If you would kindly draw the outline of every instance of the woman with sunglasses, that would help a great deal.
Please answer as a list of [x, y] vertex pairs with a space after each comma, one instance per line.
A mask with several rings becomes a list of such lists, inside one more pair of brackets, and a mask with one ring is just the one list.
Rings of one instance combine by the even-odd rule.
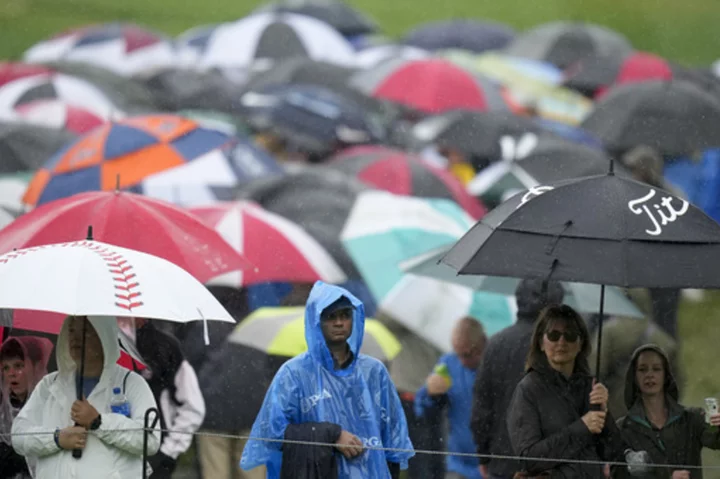
[[[567, 305], [550, 305], [540, 313], [533, 333], [526, 365], [526, 374], [516, 388], [508, 411], [507, 424], [511, 443], [516, 454], [525, 458], [523, 475], [557, 478], [604, 478], [602, 461], [622, 460], [624, 446], [618, 429], [607, 411], [608, 390], [591, 377], [587, 359], [591, 350], [588, 333], [584, 320], [577, 312]], [[598, 462], [595, 464], [572, 462], [574, 460]]]

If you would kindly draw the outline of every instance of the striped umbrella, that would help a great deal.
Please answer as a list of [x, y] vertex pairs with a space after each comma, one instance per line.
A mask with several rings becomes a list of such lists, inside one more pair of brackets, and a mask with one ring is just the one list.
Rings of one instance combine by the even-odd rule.
[[[172, 200], [163, 196], [188, 183], [217, 184], [221, 186], [234, 186], [243, 178], [254, 177], [252, 173], [260, 173], [266, 162], [280, 169], [268, 155], [236, 138], [215, 129], [204, 128], [194, 121], [176, 115], [151, 115], [132, 117], [104, 125], [85, 135], [56, 154], [35, 174], [24, 196], [24, 203], [34, 206], [85, 191], [124, 189], [148, 193], [155, 197]], [[256, 155], [262, 156], [262, 161], [257, 161]]]
[[313, 283], [317, 280], [333, 283], [341, 283], [348, 280], [341, 268], [324, 248], [300, 226], [290, 220], [266, 210], [256, 203], [248, 201], [240, 201], [232, 203], [220, 203], [209, 206], [192, 208], [190, 211], [219, 233], [236, 251], [246, 257], [256, 268], [226, 274], [213, 280], [211, 284], [237, 287], [264, 282]]
[[[238, 325], [228, 339], [232, 343], [248, 346], [265, 352], [270, 355], [293, 357], [307, 351], [304, 320], [305, 308], [301, 307], [266, 307], [257, 310]], [[370, 318], [365, 319], [365, 334], [360, 352], [373, 357], [387, 363], [397, 356], [402, 348], [396, 337], [380, 322]]]
[[350, 84], [364, 93], [375, 97], [402, 104], [423, 112], [436, 113], [454, 109], [491, 110], [508, 110], [508, 105], [499, 88], [488, 79], [480, 75], [474, 75], [444, 59], [430, 59], [410, 60], [400, 59], [384, 62], [374, 68], [359, 72], [351, 77]]
[[260, 67], [272, 65], [276, 61], [298, 56], [303, 56], [338, 64], [352, 66], [354, 51], [352, 45], [338, 32], [326, 23], [311, 17], [288, 13], [257, 13], [231, 23], [227, 23], [210, 30], [208, 36], [200, 36], [204, 44], [198, 65], [203, 68], [235, 68]]
[[359, 195], [342, 231], [341, 240], [379, 305], [379, 309], [389, 314], [417, 334], [444, 351], [450, 351], [451, 327], [461, 317], [470, 316], [481, 320], [490, 335], [512, 323], [514, 316], [514, 306], [505, 296], [473, 291], [469, 288], [437, 280], [404, 274], [399, 265], [403, 261], [443, 246], [453, 245], [475, 222], [455, 202], [398, 196], [386, 192], [370, 191]]

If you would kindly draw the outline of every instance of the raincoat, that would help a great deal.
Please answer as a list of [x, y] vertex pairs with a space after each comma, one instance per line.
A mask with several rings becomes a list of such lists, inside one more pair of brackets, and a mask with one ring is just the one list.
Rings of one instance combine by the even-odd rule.
[[[703, 411], [696, 408], [686, 408], [678, 403], [678, 390], [667, 355], [659, 346], [651, 344], [647, 344], [636, 349], [632, 356], [627, 372], [624, 397], [628, 411], [627, 416], [620, 418], [617, 423], [626, 441], [637, 451], [646, 451], [649, 456], [649, 463], [697, 466], [702, 466], [702, 448], [706, 447], [714, 450], [720, 449], [720, 428], [711, 426], [705, 422]], [[668, 412], [667, 420], [662, 428], [655, 427], [647, 418], [635, 377], [637, 361], [640, 354], [645, 351], [654, 351], [662, 357], [665, 370], [665, 402]], [[637, 477], [648, 479], [662, 479], [671, 478], [673, 470], [682, 470], [682, 467], [659, 467], [651, 468], [644, 474], [632, 474], [623, 466], [613, 467], [612, 477], [622, 479]], [[702, 479], [704, 470], [694, 468], [689, 470], [693, 479]]]
[[[0, 348], [0, 358], [4, 357], [4, 353], [11, 348], [20, 351], [24, 364], [23, 375], [27, 383], [27, 396], [23, 402], [11, 395], [9, 380], [3, 377], [0, 386], [0, 477], [29, 477], [28, 465], [32, 469], [33, 464], [26, 464], [25, 458], [15, 453], [12, 447], [10, 437], [12, 423], [38, 383], [47, 373], [47, 365], [53, 346], [49, 339], [32, 336], [8, 338]], [[25, 471], [19, 472], [22, 468]]]
[[[387, 462], [396, 463], [406, 470], [408, 459], [414, 455], [408, 434], [406, 421], [398, 395], [386, 369], [380, 361], [359, 353], [363, 338], [365, 316], [363, 304], [348, 292], [339, 287], [317, 282], [310, 293], [306, 306], [305, 319], [305, 334], [308, 351], [286, 362], [277, 373], [266, 395], [242, 455], [241, 466], [246, 471], [261, 465], [268, 465], [268, 478], [278, 478], [282, 459], [282, 444], [251, 438], [283, 439], [289, 424], [331, 422], [359, 437], [367, 447], [404, 449], [399, 451], [364, 450], [361, 456], [348, 460], [337, 452], [338, 475], [340, 479], [358, 479], [362, 478], [387, 479], [391, 477]], [[335, 370], [332, 356], [323, 336], [320, 321], [322, 311], [343, 296], [349, 299], [354, 307], [352, 332], [347, 342], [353, 355], [350, 366]]]
[[[45, 376], [37, 386], [14, 422], [12, 428], [12, 440], [15, 450], [20, 454], [35, 458], [37, 462], [35, 479], [63, 478], [86, 479], [101, 477], [113, 479], [135, 479], [141, 475], [143, 444], [144, 415], [147, 410], [156, 406], [151, 390], [142, 377], [116, 364], [120, 354], [116, 319], [107, 317], [88, 317], [100, 339], [104, 354], [104, 368], [98, 382], [87, 399], [102, 416], [102, 423], [98, 430], [89, 431], [87, 442], [81, 459], [73, 459], [72, 451], [60, 449], [55, 442], [52, 434], [57, 428], [62, 429], [73, 425], [70, 413], [71, 406], [76, 399], [76, 365], [70, 354], [68, 332], [68, 320], [64, 322], [58, 337], [56, 352], [58, 371]], [[131, 418], [110, 412], [110, 401], [114, 387], [123, 387], [131, 409]], [[156, 430], [148, 436], [148, 455], [157, 453], [160, 442], [160, 431]]]

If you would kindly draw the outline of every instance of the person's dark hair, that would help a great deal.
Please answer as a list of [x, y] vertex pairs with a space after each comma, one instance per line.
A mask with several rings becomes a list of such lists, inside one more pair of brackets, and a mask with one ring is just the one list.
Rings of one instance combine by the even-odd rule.
[[570, 306], [553, 304], [546, 307], [540, 313], [533, 332], [532, 340], [526, 362], [526, 370], [535, 369], [540, 365], [548, 363], [545, 354], [542, 349], [543, 337], [552, 325], [556, 322], [561, 321], [565, 323], [568, 329], [571, 329], [578, 333], [581, 344], [581, 348], [575, 361], [576, 369], [579, 364], [583, 369], [589, 370], [588, 363], [588, 358], [591, 352], [591, 344], [589, 334], [584, 320], [581, 315]]
[[14, 359], [25, 360], [25, 356], [24, 351], [19, 341], [11, 337], [0, 349], [0, 361], [5, 360]]

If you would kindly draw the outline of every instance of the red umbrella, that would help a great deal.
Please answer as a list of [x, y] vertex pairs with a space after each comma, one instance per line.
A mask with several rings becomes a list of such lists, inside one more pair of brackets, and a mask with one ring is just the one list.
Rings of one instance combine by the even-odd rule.
[[402, 59], [395, 61], [385, 62], [378, 67], [355, 74], [350, 81], [353, 86], [374, 97], [400, 103], [427, 113], [437, 113], [457, 109], [465, 109], [485, 111], [494, 110], [508, 110], [509, 108], [501, 89], [488, 79], [468, 72], [447, 60], [439, 59], [407, 60]]
[[88, 226], [93, 226], [93, 239], [159, 256], [176, 264], [190, 273], [203, 283], [217, 276], [248, 267], [250, 263], [225, 242], [219, 234], [186, 211], [169, 203], [126, 192], [97, 191], [78, 194], [45, 204], [20, 217], [0, 232], [0, 254], [19, 248], [78, 240], [86, 237]]
[[311, 283], [320, 280], [330, 283], [340, 283], [347, 280], [345, 274], [329, 253], [311, 236], [301, 227], [288, 219], [264, 209], [258, 204], [248, 201], [241, 201], [232, 203], [220, 203], [205, 207], [193, 207], [190, 211], [218, 232], [236, 251], [241, 252], [256, 268], [240, 272], [233, 272], [216, 279], [213, 283], [235, 287], [262, 282], [274, 282]]
[[367, 184], [395, 194], [432, 198], [445, 198], [455, 201], [469, 214], [476, 219], [482, 218], [487, 211], [480, 201], [471, 195], [457, 178], [449, 172], [429, 164], [421, 158], [410, 155], [402, 151], [384, 147], [372, 146], [359, 146], [342, 151], [325, 165], [353, 176]]

